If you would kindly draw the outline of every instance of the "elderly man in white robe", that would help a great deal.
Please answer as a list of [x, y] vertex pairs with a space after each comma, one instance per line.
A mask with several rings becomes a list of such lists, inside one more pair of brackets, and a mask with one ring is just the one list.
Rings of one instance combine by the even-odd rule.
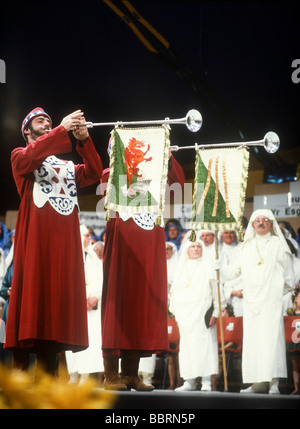
[[241, 390], [241, 393], [262, 393], [279, 394], [278, 379], [287, 377], [284, 325], [282, 313], [282, 302], [284, 294], [289, 292], [293, 285], [293, 276], [292, 257], [290, 251], [271, 210], [260, 209], [254, 212], [250, 219], [240, 251], [238, 260], [230, 267], [221, 267], [221, 275], [223, 279], [229, 279], [241, 275], [243, 283], [243, 325], [244, 329], [243, 338], [242, 370], [243, 382], [252, 385], [246, 389]]
[[[219, 314], [217, 288], [216, 281], [216, 274], [212, 266], [205, 257], [205, 247], [203, 243], [199, 241], [192, 242], [188, 241], [185, 244], [179, 259], [178, 265], [170, 292], [170, 310], [174, 315], [177, 321], [180, 333], [180, 342], [179, 361], [180, 373], [184, 380], [184, 385], [174, 390], [179, 391], [185, 391], [196, 390], [196, 377], [202, 377], [202, 385], [201, 390], [211, 390], [211, 375], [218, 373], [218, 349], [216, 323]], [[214, 307], [213, 312], [209, 318], [208, 327], [205, 322], [205, 315], [213, 303]]]

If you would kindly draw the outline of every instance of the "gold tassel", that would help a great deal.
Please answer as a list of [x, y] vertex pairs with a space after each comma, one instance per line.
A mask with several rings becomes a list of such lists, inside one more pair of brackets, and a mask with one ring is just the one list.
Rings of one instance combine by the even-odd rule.
[[108, 222], [110, 221], [110, 214], [108, 209], [106, 212], [105, 220]]
[[244, 240], [244, 236], [242, 228], [242, 227], [241, 225], [238, 233], [238, 238], [240, 242], [243, 242]]
[[192, 242], [195, 242], [196, 240], [196, 235], [194, 230], [192, 230], [190, 236], [189, 240]]
[[157, 217], [155, 223], [156, 226], [160, 226], [161, 224], [161, 215], [160, 215], [158, 216]]

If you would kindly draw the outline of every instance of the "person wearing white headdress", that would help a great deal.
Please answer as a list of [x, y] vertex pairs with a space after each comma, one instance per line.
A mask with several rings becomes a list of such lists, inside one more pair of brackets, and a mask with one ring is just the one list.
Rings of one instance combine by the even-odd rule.
[[[219, 254], [220, 256], [221, 265], [227, 266], [233, 264], [236, 260], [239, 253], [240, 247], [242, 243], [238, 241], [238, 235], [236, 231], [232, 230], [228, 230], [224, 231], [219, 231], [218, 235], [219, 239], [220, 250]], [[223, 282], [223, 286], [224, 294], [226, 300], [233, 308], [234, 316], [239, 317], [243, 315], [243, 289], [241, 275], [232, 279]]]
[[203, 242], [206, 248], [206, 253], [209, 258], [211, 258], [211, 260], [215, 260], [215, 255], [216, 251], [215, 244], [215, 231], [211, 230], [201, 230], [200, 238]]
[[181, 242], [181, 244], [179, 248], [179, 254], [178, 252], [179, 257], [182, 253], [183, 248], [184, 249], [186, 243], [189, 242], [190, 242], [190, 238], [192, 233], [195, 234], [196, 240], [200, 240], [201, 231], [199, 230], [188, 230], [185, 234]]
[[168, 288], [168, 292], [170, 288], [173, 281], [175, 271], [177, 266], [178, 260], [178, 251], [177, 246], [173, 243], [167, 240], [166, 245], [166, 256], [167, 268]]
[[243, 326], [244, 330], [243, 336], [242, 372], [243, 383], [252, 384], [249, 388], [240, 390], [243, 393], [253, 393], [267, 391], [272, 394], [279, 394], [278, 379], [287, 377], [286, 355], [285, 348], [285, 337], [282, 310], [282, 302], [284, 294], [291, 290], [294, 280], [291, 252], [271, 210], [262, 209], [254, 211], [250, 219], [240, 251], [238, 260], [230, 267], [221, 267], [221, 277], [227, 279], [241, 274], [243, 283]]
[[206, 256], [210, 258], [214, 261], [215, 259], [215, 251], [216, 253], [214, 241], [215, 241], [215, 231], [211, 230], [191, 230], [187, 232], [182, 241], [181, 246], [179, 250], [179, 256], [182, 252], [182, 248], [183, 249], [186, 242], [190, 241], [190, 237], [193, 232], [196, 236], [196, 240], [201, 240], [205, 246], [206, 248]]
[[[196, 377], [202, 377], [202, 390], [211, 390], [211, 374], [218, 374], [218, 347], [216, 326], [216, 322], [219, 314], [217, 288], [216, 281], [216, 274], [205, 255], [205, 245], [199, 240], [194, 242], [188, 241], [185, 244], [179, 259], [178, 265], [170, 292], [170, 310], [174, 315], [178, 324], [180, 335], [180, 342], [179, 361], [180, 373], [185, 381], [183, 385], [175, 390], [185, 391], [188, 390], [196, 390]], [[205, 322], [205, 315], [213, 303], [214, 307], [213, 312], [209, 319], [209, 327]]]

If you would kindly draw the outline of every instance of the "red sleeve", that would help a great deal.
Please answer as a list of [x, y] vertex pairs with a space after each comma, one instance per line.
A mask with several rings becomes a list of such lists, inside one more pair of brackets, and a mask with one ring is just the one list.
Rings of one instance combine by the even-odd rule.
[[48, 133], [40, 137], [35, 141], [29, 144], [25, 147], [20, 147], [13, 150], [11, 156], [12, 169], [15, 177], [21, 176], [25, 176], [31, 173], [35, 170], [38, 169], [46, 158], [51, 155], [57, 155], [70, 152], [72, 151], [72, 145], [68, 134], [63, 125], [55, 128]]
[[108, 180], [109, 180], [110, 168], [107, 168], [103, 170], [100, 182], [100, 191], [102, 196], [104, 197], [106, 195], [106, 191]]
[[101, 179], [103, 167], [102, 166], [102, 162], [99, 155], [96, 150], [92, 140], [90, 136], [83, 147], [78, 142], [76, 149], [79, 154], [84, 160], [84, 164], [79, 164], [75, 166], [76, 181], [78, 188], [88, 186], [95, 183]]
[[179, 183], [183, 188], [185, 181], [185, 177], [184, 172], [182, 168], [176, 159], [173, 156], [173, 154], [169, 160], [168, 180], [168, 182], [169, 186], [173, 183]]

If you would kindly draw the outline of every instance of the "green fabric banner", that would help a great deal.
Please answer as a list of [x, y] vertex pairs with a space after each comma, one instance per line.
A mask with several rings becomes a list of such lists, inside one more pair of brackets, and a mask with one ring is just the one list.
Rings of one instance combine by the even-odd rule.
[[241, 225], [241, 221], [243, 214], [248, 174], [249, 156], [247, 149], [243, 148], [231, 148], [229, 149], [202, 149], [197, 152], [195, 172], [191, 229], [197, 229], [220, 230], [238, 230]]
[[110, 167], [110, 172], [105, 203], [105, 209], [126, 213], [131, 215], [139, 213], [158, 213], [159, 218], [164, 208], [164, 199], [167, 176], [168, 160], [170, 142], [169, 141], [169, 131], [167, 127], [162, 126], [160, 127], [136, 128], [116, 128], [112, 131], [111, 142]]

